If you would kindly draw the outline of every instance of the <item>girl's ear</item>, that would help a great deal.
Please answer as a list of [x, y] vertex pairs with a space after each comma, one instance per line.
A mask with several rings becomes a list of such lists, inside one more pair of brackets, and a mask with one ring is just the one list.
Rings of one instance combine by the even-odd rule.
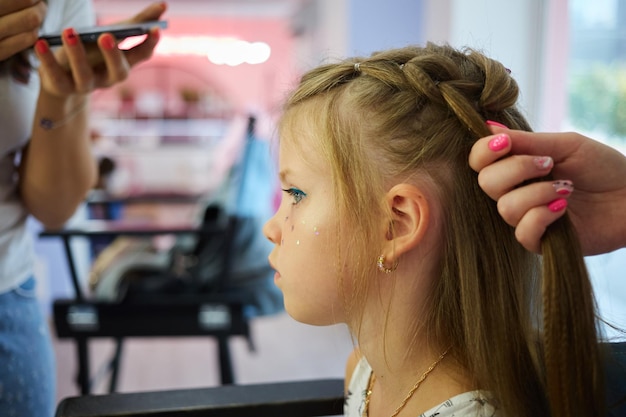
[[386, 262], [390, 264], [397, 261], [400, 256], [416, 247], [423, 240], [430, 221], [429, 202], [425, 194], [417, 187], [410, 184], [403, 183], [396, 185], [389, 190], [385, 197], [385, 202], [391, 214], [391, 222], [386, 225], [385, 230], [385, 242], [383, 246], [383, 252]]

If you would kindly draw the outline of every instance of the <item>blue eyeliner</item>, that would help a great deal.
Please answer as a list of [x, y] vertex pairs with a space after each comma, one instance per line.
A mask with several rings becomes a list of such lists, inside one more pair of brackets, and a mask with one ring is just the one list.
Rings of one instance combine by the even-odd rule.
[[291, 204], [295, 205], [299, 203], [305, 196], [306, 198], [306, 193], [296, 188], [291, 188], [287, 189], [283, 189], [282, 191], [288, 194], [293, 198], [293, 203]]

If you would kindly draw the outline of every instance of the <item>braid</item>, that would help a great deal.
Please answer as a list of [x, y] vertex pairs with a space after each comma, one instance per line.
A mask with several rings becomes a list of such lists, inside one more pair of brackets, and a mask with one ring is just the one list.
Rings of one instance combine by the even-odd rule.
[[449, 107], [460, 121], [477, 137], [486, 134], [486, 127], [484, 123], [484, 119], [479, 115], [475, 108], [465, 97], [466, 97], [459, 87], [464, 87], [453, 82], [444, 82], [440, 84], [440, 89], [445, 100]]
[[[483, 60], [472, 60], [482, 55], [476, 54], [471, 56], [455, 52], [451, 55], [419, 57], [408, 61], [403, 70], [414, 91], [428, 91], [430, 105], [439, 107], [438, 115], [446, 114], [459, 136], [458, 142], [449, 146], [456, 148], [456, 160], [451, 167], [455, 180], [464, 186], [450, 188], [446, 199], [453, 208], [445, 217], [450, 219], [448, 231], [455, 241], [448, 256], [456, 269], [447, 272], [460, 281], [459, 303], [462, 309], [461, 321], [465, 323], [462, 338], [461, 361], [465, 362], [479, 385], [492, 391], [510, 415], [547, 415], [547, 403], [542, 388], [541, 370], [536, 360], [535, 345], [531, 340], [533, 335], [529, 307], [520, 304], [510, 309], [502, 309], [485, 303], [485, 298], [501, 300], [502, 304], [514, 304], [520, 301], [511, 293], [510, 286], [518, 285], [522, 294], [532, 292], [530, 281], [534, 271], [528, 265], [535, 265], [535, 257], [524, 250], [515, 240], [511, 228], [502, 221], [495, 205], [478, 186], [475, 172], [467, 168], [467, 155], [475, 140], [490, 133], [485, 124], [485, 113], [517, 115], [513, 106], [517, 97], [517, 86], [514, 81], [508, 83], [509, 91], [494, 90], [498, 97], [484, 93], [486, 71], [482, 69]], [[482, 242], [480, 247], [466, 244], [467, 236], [478, 236], [483, 234], [502, 237]], [[512, 80], [502, 65], [496, 63], [489, 68], [493, 75]], [[509, 332], [506, 340], [495, 341], [502, 338], [502, 331], [512, 323], [519, 325], [520, 332]], [[479, 201], [472, 215], [462, 212], [467, 201]], [[527, 385], [522, 393], [519, 389], [518, 375], [525, 375]], [[514, 367], [515, 380], [505, 373], [492, 371]], [[490, 275], [507, 277], [504, 281], [485, 279]], [[483, 108], [480, 103], [490, 103], [490, 109]], [[442, 137], [441, 133], [434, 133], [432, 137]]]
[[[604, 408], [601, 370], [598, 365], [601, 359], [597, 338], [593, 293], [576, 234], [570, 222], [565, 218], [549, 228], [543, 246], [543, 308], [544, 326], [543, 339], [547, 389], [552, 416], [578, 416], [601, 415]], [[510, 88], [514, 82], [511, 77], [495, 77], [497, 63], [474, 52], [467, 59], [475, 62], [485, 75], [484, 86], [465, 81], [445, 81], [437, 84], [448, 106], [462, 123], [479, 138], [490, 132], [485, 132], [483, 118], [468, 99], [475, 96], [477, 86], [481, 92], [478, 103], [481, 108], [498, 112], [502, 107], [513, 106], [516, 99], [515, 88]], [[510, 94], [495, 94], [497, 85], [501, 90]]]

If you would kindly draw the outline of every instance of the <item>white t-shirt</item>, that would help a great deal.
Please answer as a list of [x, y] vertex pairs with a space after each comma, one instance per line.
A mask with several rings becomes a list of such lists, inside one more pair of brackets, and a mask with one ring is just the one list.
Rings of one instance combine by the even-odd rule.
[[[434, 407], [417, 417], [501, 417], [497, 410], [487, 397], [484, 392], [478, 391], [472, 391], [457, 395]], [[362, 417], [364, 409], [366, 393], [372, 369], [365, 359], [361, 358], [354, 371], [351, 378], [344, 406], [344, 413], [345, 417]]]
[[[40, 81], [36, 70], [32, 70], [28, 84], [23, 84], [16, 81], [9, 75], [0, 76], [0, 253], [0, 293], [13, 289], [33, 273], [34, 253], [31, 234], [27, 231], [26, 222], [28, 214], [17, 195], [16, 170], [14, 161], [16, 153], [24, 147], [30, 138]], [[90, 0], [49, 0], [47, 14], [40, 33], [45, 33], [59, 31], [67, 27], [83, 27], [95, 24], [95, 14]]]

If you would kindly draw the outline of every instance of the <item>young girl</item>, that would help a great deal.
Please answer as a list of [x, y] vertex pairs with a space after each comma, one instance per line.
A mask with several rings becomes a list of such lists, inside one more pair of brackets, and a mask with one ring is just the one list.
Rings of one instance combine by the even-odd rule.
[[[358, 347], [347, 364], [345, 414], [350, 417], [429, 416], [599, 416], [604, 413], [600, 349], [597, 341], [593, 299], [580, 249], [566, 216], [551, 227], [542, 244], [543, 259], [525, 250], [515, 239], [514, 230], [502, 220], [493, 201], [481, 189], [467, 161], [473, 143], [490, 133], [487, 121], [522, 130], [531, 130], [515, 106], [519, 89], [505, 67], [475, 51], [430, 44], [425, 47], [408, 47], [319, 67], [306, 74], [288, 100], [279, 127], [280, 138], [279, 161], [284, 197], [276, 214], [266, 225], [263, 232], [276, 246], [268, 259], [276, 271], [275, 282], [283, 292], [286, 310], [298, 321], [316, 325], [347, 323]], [[565, 210], [565, 199], [572, 189], [568, 181], [555, 181], [553, 209]], [[490, 146], [494, 151], [507, 145], [506, 135], [495, 136]], [[550, 171], [549, 160], [542, 169]]]

